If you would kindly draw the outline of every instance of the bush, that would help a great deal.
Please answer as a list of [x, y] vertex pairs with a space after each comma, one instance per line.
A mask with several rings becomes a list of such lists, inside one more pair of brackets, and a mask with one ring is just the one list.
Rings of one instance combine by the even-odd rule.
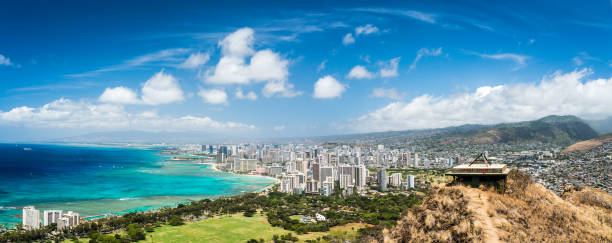
[[256, 212], [257, 211], [251, 208], [248, 208], [250, 209], [244, 210], [246, 211], [242, 214], [246, 217], [252, 217]]
[[169, 222], [168, 220], [169, 225], [174, 226], [179, 226], [184, 224], [184, 220], [180, 217], [175, 215], [176, 216], [172, 216], [169, 220]]
[[127, 228], [127, 233], [130, 238], [130, 240], [135, 242], [136, 241], [145, 240], [146, 238], [146, 236], [143, 229], [142, 229], [140, 225], [136, 224], [129, 224]]

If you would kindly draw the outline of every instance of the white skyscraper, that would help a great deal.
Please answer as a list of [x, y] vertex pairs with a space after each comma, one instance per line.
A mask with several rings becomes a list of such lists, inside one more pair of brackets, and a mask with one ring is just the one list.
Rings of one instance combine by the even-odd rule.
[[352, 185], [351, 176], [350, 174], [343, 174], [341, 175], [340, 176], [340, 180], [339, 185], [340, 183], [340, 188], [345, 189], [349, 186]]
[[24, 226], [25, 227], [31, 229], [37, 229], [39, 228], [41, 223], [40, 220], [40, 211], [36, 210], [34, 206], [28, 206], [23, 208], [22, 222]]
[[58, 223], [58, 221], [62, 216], [62, 210], [47, 210], [43, 211], [43, 219], [44, 226], [47, 226], [53, 223]]
[[402, 173], [393, 173], [391, 176], [391, 185], [393, 185], [395, 187], [400, 187], [401, 185], [401, 179]]
[[57, 229], [60, 230], [64, 228], [71, 228], [76, 226], [79, 225], [80, 221], [80, 216], [79, 214], [72, 211], [68, 211], [67, 213], [62, 215], [62, 216], [57, 222]]
[[414, 175], [407, 175], [406, 178], [406, 187], [409, 188], [414, 188], [415, 184], [414, 183]]

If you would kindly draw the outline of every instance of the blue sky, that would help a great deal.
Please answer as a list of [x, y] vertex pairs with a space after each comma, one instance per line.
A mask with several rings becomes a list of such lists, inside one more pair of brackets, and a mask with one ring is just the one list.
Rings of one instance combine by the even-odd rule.
[[63, 137], [93, 132], [138, 130], [151, 131], [201, 131], [245, 137], [303, 136], [442, 127], [470, 123], [489, 124], [533, 119], [552, 114], [572, 114], [588, 119], [601, 119], [612, 115], [612, 47], [612, 1], [602, 0], [584, 4], [571, 1], [482, 1], [373, 2], [363, 1], [333, 2], [236, 2], [229, 4], [183, 1], [25, 1], [3, 2], [0, 14], [0, 130], [4, 140]]

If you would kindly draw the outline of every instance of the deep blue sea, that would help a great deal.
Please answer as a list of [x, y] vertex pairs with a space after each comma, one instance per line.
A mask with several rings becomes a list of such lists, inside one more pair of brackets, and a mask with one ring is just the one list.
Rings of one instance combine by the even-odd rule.
[[210, 165], [184, 161], [175, 161], [153, 149], [120, 148], [27, 144], [0, 144], [0, 224], [13, 224], [21, 222], [21, 207], [33, 205], [42, 210], [49, 209], [73, 210], [84, 216], [90, 216], [108, 213], [118, 214], [136, 210], [154, 209], [184, 201], [238, 194], [248, 191], [257, 191], [275, 182], [272, 178], [237, 175], [213, 170]]

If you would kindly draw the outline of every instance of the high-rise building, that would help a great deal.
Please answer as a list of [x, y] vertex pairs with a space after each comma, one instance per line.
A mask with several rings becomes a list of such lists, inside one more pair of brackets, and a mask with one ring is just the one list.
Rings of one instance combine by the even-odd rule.
[[415, 184], [414, 183], [414, 175], [407, 175], [406, 178], [406, 187], [409, 188], [414, 188]]
[[282, 166], [268, 166], [267, 169], [267, 174], [272, 176], [276, 176], [282, 174], [283, 168]]
[[400, 187], [401, 185], [401, 181], [402, 173], [393, 173], [391, 176], [391, 185], [395, 187]]
[[368, 172], [367, 167], [366, 169], [365, 165], [357, 165], [355, 168], [355, 183], [354, 185], [360, 189], [364, 189], [366, 187], [366, 183]]
[[37, 229], [39, 228], [41, 223], [40, 220], [40, 211], [36, 210], [34, 206], [27, 206], [23, 208], [22, 213], [22, 222], [24, 227], [31, 229]]
[[336, 168], [335, 167], [327, 166], [322, 166], [324, 167], [320, 167], [320, 181], [326, 181], [327, 178], [330, 177], [333, 179], [331, 180], [335, 180], [336, 176], [337, 176], [335, 172], [336, 172]]
[[382, 169], [378, 171], [377, 175], [379, 186], [379, 191], [386, 191], [387, 189], [387, 185], [388, 179], [387, 174], [385, 169]]
[[53, 223], [57, 223], [58, 221], [62, 216], [62, 210], [47, 210], [43, 211], [43, 219], [44, 226], [47, 226]]
[[321, 182], [320, 177], [320, 164], [315, 162], [312, 163], [312, 169], [311, 167], [312, 172], [312, 176], [314, 180]]
[[340, 188], [342, 189], [346, 189], [348, 186], [353, 185], [351, 180], [351, 176], [346, 174], [342, 174], [341, 176], [340, 174], [340, 182], [339, 180]]
[[62, 217], [58, 220], [57, 225], [57, 229], [60, 230], [64, 228], [71, 228], [76, 226], [79, 225], [80, 221], [80, 216], [79, 214], [72, 211], [68, 211], [67, 213], [62, 215]]

